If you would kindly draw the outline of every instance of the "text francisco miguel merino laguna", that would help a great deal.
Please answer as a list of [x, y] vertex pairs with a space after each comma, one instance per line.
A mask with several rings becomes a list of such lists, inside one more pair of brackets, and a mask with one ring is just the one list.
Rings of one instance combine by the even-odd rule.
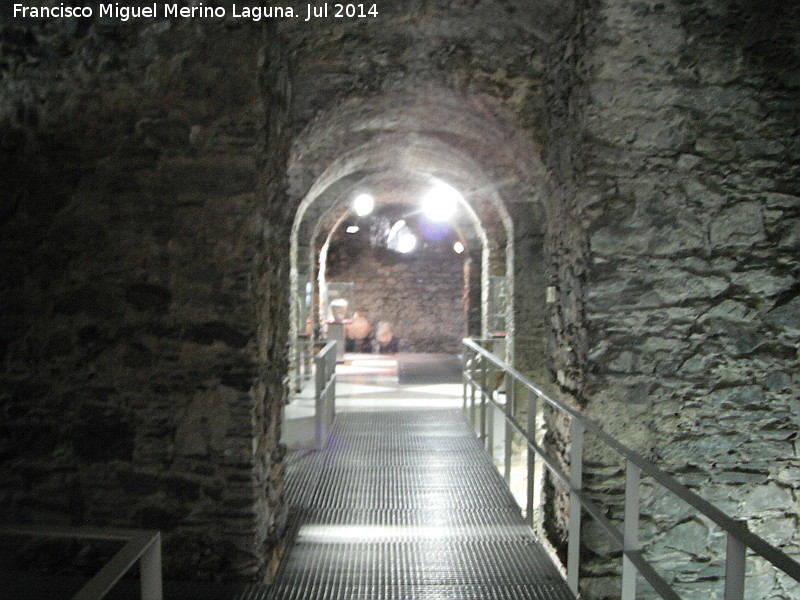
[[[206, 6], [200, 4], [196, 6], [184, 6], [166, 3], [160, 5], [156, 3], [146, 6], [130, 6], [114, 4], [100, 4], [97, 16], [101, 18], [111, 18], [127, 21], [131, 19], [170, 17], [199, 18], [223, 18], [228, 16], [258, 21], [264, 18], [296, 18], [305, 17], [306, 21], [316, 18], [355, 18], [378, 17], [377, 4], [325, 4], [317, 5], [307, 4], [305, 11], [287, 6], [238, 6], [233, 3], [229, 16], [227, 8]], [[95, 16], [95, 8], [88, 6], [66, 6], [62, 3], [56, 6], [44, 7], [28, 6], [16, 2], [13, 6], [13, 17], [30, 18], [89, 18]]]

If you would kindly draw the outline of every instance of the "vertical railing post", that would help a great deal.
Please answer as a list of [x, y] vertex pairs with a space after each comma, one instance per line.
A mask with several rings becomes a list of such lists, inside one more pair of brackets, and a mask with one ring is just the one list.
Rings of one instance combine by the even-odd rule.
[[302, 343], [295, 342], [293, 350], [294, 357], [295, 379], [294, 391], [298, 393], [302, 391], [302, 383], [303, 361], [300, 348]]
[[156, 533], [155, 538], [148, 548], [139, 559], [141, 600], [162, 600], [163, 596], [161, 547], [160, 533]]
[[487, 400], [487, 408], [486, 419], [487, 421], [486, 428], [485, 448], [489, 455], [493, 462], [495, 457], [494, 448], [495, 412], [495, 406], [490, 402], [491, 396]]
[[724, 600], [743, 600], [744, 596], [746, 561], [746, 546], [734, 536], [733, 532], [728, 532], [727, 537], [725, 572], [725, 581]]
[[313, 363], [314, 347], [314, 341], [313, 336], [309, 336], [308, 341], [304, 344], [305, 348], [304, 352], [305, 368], [304, 381], [311, 381]]
[[527, 452], [527, 469], [526, 504], [526, 516], [530, 526], [534, 526], [534, 504], [535, 482], [535, 466], [536, 456], [531, 448], [530, 444], [535, 444], [536, 440], [536, 434], [537, 418], [536, 414], [538, 396], [531, 390], [529, 389], [527, 403], [527, 434], [528, 444], [526, 444]]
[[478, 355], [474, 353], [473, 357], [472, 366], [470, 372], [470, 420], [474, 431], [477, 430], [477, 419], [476, 400], [477, 370], [476, 366], [478, 361]]
[[570, 477], [570, 489], [568, 535], [567, 573], [568, 584], [572, 592], [577, 596], [578, 592], [580, 560], [581, 505], [578, 495], [582, 488], [584, 426], [576, 419], [572, 419], [571, 424]]
[[[640, 511], [640, 492], [639, 487], [641, 475], [641, 469], [628, 459], [626, 466], [625, 504], [623, 530], [623, 548], [625, 552], [638, 550], [638, 531]], [[634, 565], [627, 556], [623, 553], [622, 590], [621, 600], [636, 600], [636, 583], [637, 571]]]
[[512, 443], [512, 428], [510, 420], [514, 414], [514, 403], [515, 398], [514, 391], [514, 380], [510, 373], [506, 372], [505, 377], [505, 424], [504, 447], [504, 477], [506, 482], [510, 487], [511, 479]]
[[335, 411], [334, 398], [331, 394], [335, 395], [336, 342], [329, 342], [315, 358], [315, 446], [317, 450], [323, 449], [327, 442], [328, 433], [332, 423]]
[[315, 357], [315, 446], [317, 450], [323, 449], [324, 431], [324, 400], [323, 396], [324, 392], [326, 377], [325, 378], [326, 364], [325, 355]]
[[479, 418], [480, 422], [479, 433], [481, 442], [485, 448], [486, 432], [487, 409], [486, 398], [486, 392], [488, 373], [488, 362], [485, 357], [481, 356], [481, 374], [480, 397], [480, 414]]
[[484, 401], [486, 408], [486, 429], [485, 446], [489, 453], [490, 457], [494, 460], [494, 445], [495, 411], [495, 407], [492, 401], [494, 397], [494, 388], [496, 376], [496, 369], [493, 363], [487, 362], [488, 377], [487, 375], [488, 384]]
[[327, 417], [326, 430], [327, 432], [331, 431], [335, 417], [336, 387], [336, 352], [329, 353], [328, 368], [326, 373], [327, 381], [327, 408], [326, 413]]
[[465, 414], [467, 411], [467, 401], [468, 397], [467, 393], [468, 379], [468, 367], [470, 360], [469, 352], [471, 351], [464, 345], [462, 360], [462, 379], [463, 395], [462, 410]]

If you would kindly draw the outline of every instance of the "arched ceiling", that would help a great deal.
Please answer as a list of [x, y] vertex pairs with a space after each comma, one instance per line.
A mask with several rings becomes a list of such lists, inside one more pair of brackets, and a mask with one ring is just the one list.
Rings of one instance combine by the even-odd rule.
[[[546, 193], [546, 176], [537, 147], [503, 112], [501, 108], [485, 98], [471, 98], [438, 88], [430, 87], [423, 90], [400, 90], [383, 96], [350, 100], [314, 120], [294, 143], [289, 166], [289, 193], [300, 205], [295, 233], [301, 246], [308, 246], [319, 222], [359, 192], [383, 186], [388, 182], [397, 190], [399, 181], [405, 181], [409, 189], [441, 179], [459, 190], [473, 209], [479, 222], [495, 230], [494, 237], [505, 237], [510, 225], [505, 208], [505, 202], [531, 201], [534, 219], [540, 214], [539, 201]], [[468, 237], [477, 235], [475, 226], [464, 230]]]
[[541, 149], [545, 139], [544, 58], [572, 16], [574, 0], [408, 0], [401, 3], [382, 3], [379, 19], [350, 19], [283, 20], [278, 27], [292, 72], [288, 131], [293, 141], [287, 169], [289, 198], [298, 209], [292, 236], [293, 284], [302, 272], [312, 272], [317, 239], [324, 239], [349, 208], [350, 200], [361, 191], [377, 192], [378, 202], [389, 202], [382, 188], [401, 190], [406, 199], [437, 178], [456, 188], [466, 198], [465, 219], [455, 225], [471, 247], [482, 249], [482, 277], [488, 278], [489, 271], [512, 272], [514, 231], [509, 207], [527, 202], [529, 209], [512, 213], [533, 221], [527, 232], [543, 222], [543, 205], [550, 192]]
[[[377, 174], [361, 179], [358, 186], [344, 196], [344, 200], [333, 206], [318, 220], [317, 235], [326, 236], [343, 223], [368, 223], [372, 215], [383, 215], [391, 220], [404, 219], [414, 219], [420, 216], [419, 200], [430, 188], [429, 178], [412, 177], [408, 172], [400, 173], [391, 171]], [[473, 210], [468, 207], [461, 207], [447, 223], [471, 249], [479, 250], [486, 241], [483, 235], [484, 229]], [[359, 218], [354, 214], [350, 200], [361, 192], [369, 193], [375, 200], [376, 208], [370, 217]], [[312, 231], [311, 237], [317, 246], [320, 240]]]
[[533, 141], [497, 103], [486, 97], [471, 97], [441, 88], [410, 89], [398, 88], [377, 96], [353, 98], [325, 113], [319, 115], [294, 142], [288, 170], [291, 197], [303, 198], [313, 183], [333, 160], [358, 148], [368, 152], [379, 146], [402, 157], [406, 163], [413, 161], [420, 167], [435, 160], [435, 156], [421, 154], [415, 158], [402, 144], [404, 139], [429, 138], [451, 148], [480, 166], [485, 178], [493, 181], [497, 192], [522, 199], [542, 192], [545, 171]]

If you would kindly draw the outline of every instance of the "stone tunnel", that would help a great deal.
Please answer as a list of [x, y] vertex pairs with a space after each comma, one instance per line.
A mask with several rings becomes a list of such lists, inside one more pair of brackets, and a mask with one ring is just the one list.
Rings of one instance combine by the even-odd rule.
[[[412, 0], [377, 2], [375, 16], [334, 18], [276, 18], [154, 16], [127, 20], [101, 15], [97, 1], [91, 17], [15, 16], [11, 2], [0, 7], [0, 253], [0, 502], [4, 521], [151, 528], [164, 532], [164, 575], [175, 579], [259, 581], [275, 562], [286, 528], [281, 412], [299, 361], [298, 333], [318, 315], [298, 315], [306, 288], [318, 295], [320, 282], [353, 281], [363, 309], [392, 323], [405, 350], [459, 353], [460, 338], [505, 333], [504, 359], [785, 552], [800, 556], [800, 387], [800, 4], [717, 0]], [[369, 242], [374, 231], [403, 219], [414, 229], [416, 199], [439, 181], [458, 191], [461, 209], [454, 221], [408, 256], [386, 253]], [[617, 571], [603, 561], [601, 536], [587, 523], [584, 596], [594, 599], [613, 597]], [[586, 476], [593, 495], [611, 497], [624, 476], [601, 451], [592, 448]], [[670, 565], [677, 541], [693, 534], [701, 547], [714, 541], [703, 523], [687, 514], [660, 535], [661, 560]], [[564, 545], [565, 499], [545, 484], [547, 536], [558, 553]], [[759, 598], [789, 598], [787, 583], [770, 572], [753, 575]], [[702, 561], [679, 576], [693, 598], [709, 596]], [[350, 202], [360, 193], [371, 193], [380, 210], [360, 222], [353, 218]], [[654, 531], [674, 508], [653, 494], [644, 510]], [[566, 462], [567, 432], [554, 417], [547, 445]], [[506, 301], [497, 326], [489, 305], [492, 282], [501, 281]]]

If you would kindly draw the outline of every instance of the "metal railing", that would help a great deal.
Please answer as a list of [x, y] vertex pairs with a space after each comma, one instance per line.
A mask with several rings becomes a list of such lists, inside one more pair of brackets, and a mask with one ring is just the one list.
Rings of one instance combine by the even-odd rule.
[[159, 531], [147, 530], [122, 530], [116, 529], [21, 526], [1, 525], [0, 536], [89, 539], [127, 542], [73, 597], [73, 600], [99, 600], [104, 597], [135, 563], [139, 561], [141, 600], [162, 600], [163, 594], [161, 556], [161, 541]]
[[[480, 346], [478, 340], [464, 339], [464, 347], [463, 392], [464, 410], [470, 409], [473, 425], [478, 429], [480, 438], [491, 452], [494, 444], [491, 407], [502, 413], [505, 421], [505, 451], [504, 476], [509, 483], [513, 431], [526, 439], [527, 459], [526, 518], [533, 525], [535, 466], [534, 456], [538, 456], [557, 481], [569, 491], [567, 565], [567, 582], [573, 593], [578, 594], [580, 547], [581, 514], [584, 510], [598, 523], [614, 550], [621, 552], [623, 557], [621, 600], [635, 600], [637, 573], [642, 575], [663, 599], [680, 600], [679, 596], [644, 557], [639, 543], [640, 491], [640, 478], [644, 474], [720, 527], [727, 534], [724, 600], [744, 600], [746, 554], [749, 549], [800, 583], [800, 564], [783, 552], [748, 530], [747, 525], [730, 517], [605, 432], [595, 423], [564, 403], [550, 397], [525, 376]], [[588, 431], [626, 461], [623, 531], [614, 525], [603, 510], [588, 498], [582, 487], [584, 435]], [[536, 442], [536, 416], [540, 400], [569, 419], [571, 440], [569, 455], [569, 473], [564, 473], [557, 461]], [[516, 395], [522, 389], [527, 401], [527, 423], [524, 429], [515, 417]], [[505, 401], [501, 404], [495, 393], [502, 384], [505, 390]]]
[[315, 357], [315, 445], [317, 450], [325, 449], [335, 415], [336, 375], [335, 371], [337, 359], [337, 341], [331, 341], [325, 345]]

